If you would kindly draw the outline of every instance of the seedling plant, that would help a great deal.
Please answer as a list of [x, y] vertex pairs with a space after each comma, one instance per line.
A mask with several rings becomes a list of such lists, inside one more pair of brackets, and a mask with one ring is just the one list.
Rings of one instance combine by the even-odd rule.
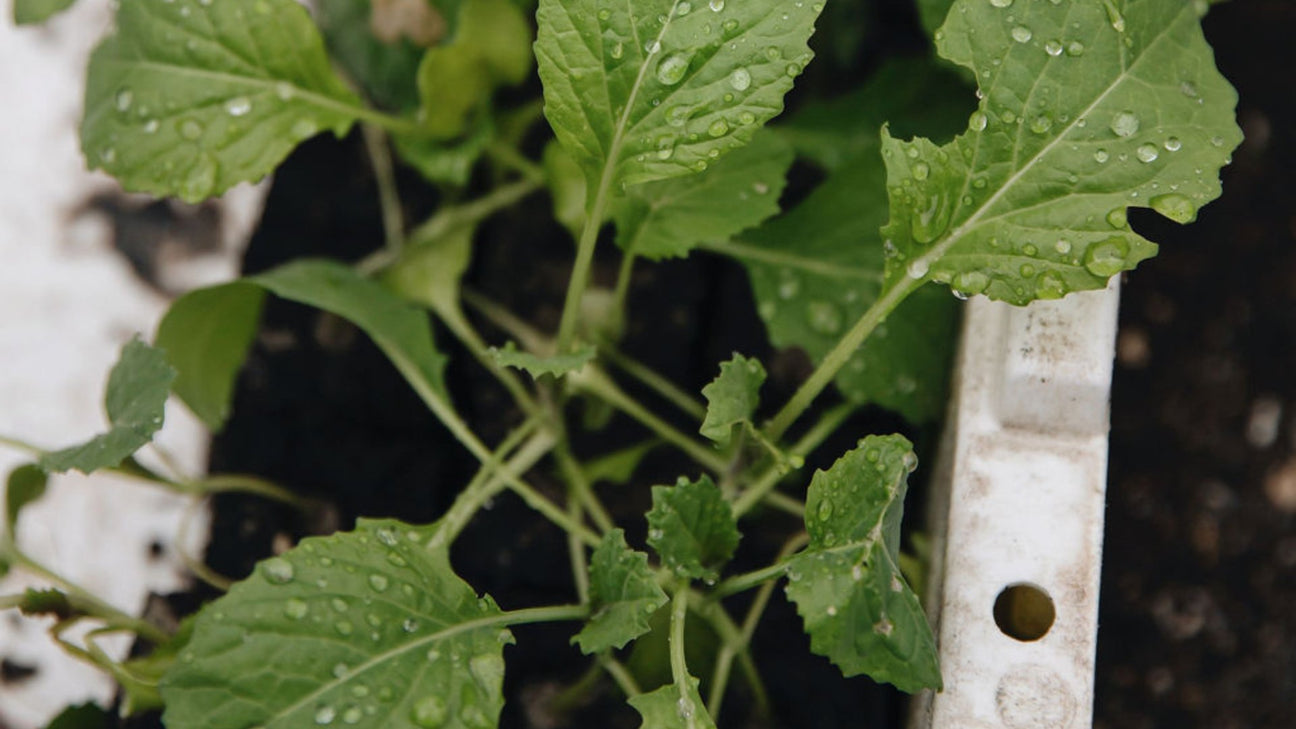
[[[804, 474], [804, 459], [866, 403], [923, 423], [940, 414], [957, 300], [976, 295], [1020, 305], [1100, 288], [1157, 250], [1128, 226], [1127, 207], [1146, 207], [1183, 224], [1220, 193], [1218, 173], [1240, 141], [1233, 89], [1217, 71], [1200, 27], [1205, 0], [918, 0], [938, 59], [894, 59], [845, 95], [810, 99], [772, 125], [808, 63], [816, 20], [854, 3], [816, 0], [412, 0], [396, 18], [387, 2], [321, 0], [313, 16], [292, 0], [119, 0], [113, 30], [90, 60], [81, 139], [86, 160], [133, 190], [197, 202], [268, 174], [304, 139], [361, 127], [379, 184], [387, 240], [359, 264], [307, 259], [178, 298], [149, 342], [127, 343], [107, 382], [108, 431], [86, 443], [53, 451], [6, 439], [35, 458], [9, 476], [0, 568], [33, 571], [51, 588], [0, 598], [0, 605], [56, 617], [55, 639], [120, 680], [125, 713], [161, 708], [170, 729], [347, 726], [481, 729], [498, 725], [511, 627], [561, 621], [595, 676], [607, 674], [651, 729], [715, 727], [736, 674], [759, 712], [766, 692], [748, 648], [777, 584], [795, 604], [813, 649], [842, 669], [911, 692], [942, 687], [934, 638], [912, 584], [920, 562], [901, 550], [901, 514], [916, 453], [901, 435], [867, 435], [826, 469]], [[174, 394], [215, 431], [222, 428], [267, 295], [300, 302], [346, 320], [367, 334], [481, 469], [433, 524], [363, 519], [349, 531], [304, 539], [231, 585], [196, 562], [198, 575], [229, 590], [172, 631], [118, 611], [31, 559], [12, 538], [22, 507], [41, 495], [49, 472], [112, 470], [199, 495], [235, 490], [300, 504], [300, 496], [251, 476], [187, 478], [144, 467], [134, 456], [162, 425], [163, 403]], [[619, 350], [627, 320], [651, 314], [626, 307], [633, 269], [697, 251], [736, 258], [748, 271], [758, 313], [774, 346], [804, 349], [815, 368], [786, 402], [761, 403], [765, 364], [737, 352], [696, 397]], [[546, 192], [575, 245], [557, 331], [546, 331], [462, 284], [480, 225], [528, 196]], [[567, 535], [574, 590], [562, 605], [500, 605], [457, 576], [448, 550], [475, 515], [502, 492], [511, 492]], [[511, 395], [521, 422], [499, 442], [485, 443], [456, 408], [428, 313]], [[652, 486], [644, 543], [631, 545], [596, 486], [669, 447], [693, 464], [674, 483]], [[581, 402], [615, 410], [641, 424], [652, 440], [631, 448], [579, 458], [572, 444]], [[805, 521], [774, 562], [747, 572], [729, 566], [745, 529], [776, 510]], [[392, 157], [440, 187], [443, 201], [431, 217], [407, 228]], [[669, 682], [643, 686], [623, 657], [657, 627], [668, 646]], [[107, 632], [129, 632], [153, 647], [145, 657], [116, 662], [94, 643]], [[687, 660], [685, 627], [697, 621], [718, 638], [705, 673]], [[616, 245], [621, 275], [612, 288], [590, 286], [596, 248]], [[779, 208], [795, 160], [823, 177], [801, 201]], [[68, 4], [18, 0], [16, 19], [37, 23]], [[540, 467], [560, 473], [566, 493], [547, 495], [528, 479]], [[101, 626], [80, 644], [63, 638], [63, 629], [86, 619]], [[892, 135], [890, 125], [950, 136], [946, 142]], [[505, 89], [523, 85], [538, 70], [543, 100]], [[849, 23], [827, 29], [829, 46], [852, 43]], [[665, 405], [694, 420], [691, 432], [657, 411]], [[842, 404], [810, 409], [834, 384]], [[485, 320], [508, 337], [492, 342], [476, 328]], [[629, 395], [627, 380], [655, 395], [651, 402]]]

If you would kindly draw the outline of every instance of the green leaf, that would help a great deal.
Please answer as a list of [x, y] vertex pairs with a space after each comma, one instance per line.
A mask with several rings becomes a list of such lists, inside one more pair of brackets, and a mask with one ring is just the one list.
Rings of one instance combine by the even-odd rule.
[[625, 197], [617, 200], [612, 212], [617, 224], [617, 243], [622, 249], [650, 259], [685, 256], [700, 241], [725, 240], [779, 212], [778, 201], [786, 182], [786, 175], [793, 158], [792, 150], [782, 139], [769, 132], [755, 135], [750, 144], [722, 158], [702, 174], [657, 181], [629, 188]]
[[436, 527], [412, 527], [393, 520], [361, 520], [353, 532], [303, 540], [297, 548], [262, 562], [253, 575], [201, 610], [191, 641], [160, 685], [166, 708], [163, 721], [171, 729], [307, 728], [330, 724], [361, 727], [475, 729], [495, 726], [502, 705], [503, 645], [513, 641], [493, 600], [479, 596], [451, 570], [445, 551], [426, 547]]
[[812, 56], [807, 44], [822, 3], [757, 0], [706, 3], [663, 0], [610, 4], [592, 0], [541, 0], [537, 13], [539, 32], [535, 48], [546, 101], [545, 113], [560, 142], [584, 170], [592, 197], [599, 191], [676, 176], [704, 169], [721, 155], [748, 142], [756, 130], [783, 109], [783, 96]]
[[47, 725], [46, 729], [107, 729], [114, 724], [108, 711], [91, 702], [78, 705], [69, 706], [63, 710]]
[[918, 463], [909, 442], [901, 436], [869, 436], [825, 471], [815, 472], [806, 501], [806, 526], [811, 539], [807, 548], [789, 561], [787, 592], [803, 619], [814, 652], [829, 658], [847, 677], [863, 673], [910, 693], [925, 688], [938, 688], [942, 685], [933, 635], [918, 600], [898, 569], [900, 530], [907, 477]]
[[[199, 332], [222, 327], [238, 332], [255, 326], [258, 308], [246, 302], [221, 309], [205, 309], [195, 304], [195, 296], [217, 301], [234, 301], [238, 296], [257, 297], [255, 286], [292, 301], [313, 306], [348, 320], [369, 335], [423, 399], [449, 400], [443, 377], [447, 360], [435, 347], [426, 315], [374, 282], [364, 278], [345, 265], [325, 260], [301, 260], [240, 281], [191, 292], [174, 303], [158, 329], [176, 331], [185, 325]], [[220, 341], [202, 337], [181, 338], [178, 334], [169, 340], [173, 362], [203, 362], [203, 366], [188, 373], [191, 394], [177, 392], [195, 412], [204, 412], [213, 418], [213, 427], [220, 427], [228, 410], [228, 397], [243, 360], [227, 350], [221, 356], [212, 356], [211, 348]], [[187, 399], [195, 392], [202, 398], [193, 403]]]
[[21, 26], [41, 23], [70, 7], [76, 0], [14, 0], [13, 11], [14, 24]]
[[263, 290], [253, 284], [233, 283], [194, 291], [175, 301], [159, 325], [154, 340], [156, 345], [165, 351], [167, 361], [179, 372], [171, 390], [213, 431], [219, 431], [228, 418], [235, 380], [255, 336], [265, 296]]
[[569, 354], [555, 355], [544, 357], [518, 349], [514, 342], [508, 341], [502, 348], [492, 347], [487, 351], [494, 361], [501, 366], [523, 369], [536, 378], [547, 375], [558, 376], [581, 369], [595, 358], [596, 350], [593, 345], [582, 345]]
[[436, 235], [412, 240], [402, 252], [400, 259], [383, 273], [383, 283], [407, 299], [425, 305], [445, 319], [462, 317], [459, 297], [461, 280], [471, 261], [472, 244], [476, 229], [475, 224], [455, 224]]
[[[966, 128], [967, 116], [975, 107], [973, 91], [966, 79], [948, 66], [926, 57], [890, 59], [855, 90], [833, 98], [811, 100], [770, 129], [791, 143], [799, 156], [809, 159], [830, 172], [838, 171], [849, 161], [882, 169], [878, 129], [887, 122], [897, 134], [919, 134], [937, 139], [949, 138]], [[879, 197], [876, 202], [870, 197], [869, 208], [885, 208], [885, 198]], [[877, 188], [883, 196], [886, 190], [879, 182]]]
[[132, 0], [119, 4], [115, 33], [100, 44], [90, 59], [81, 135], [82, 148], [89, 165], [114, 175], [128, 190], [178, 196], [192, 203], [220, 193], [241, 182], [256, 180], [271, 172], [299, 142], [327, 128], [342, 136], [354, 121], [360, 102], [331, 70], [321, 38], [305, 8], [292, 0], [177, 3], [166, 0]]
[[759, 360], [746, 358], [735, 353], [731, 360], [720, 364], [720, 373], [713, 381], [703, 388], [702, 393], [708, 403], [705, 419], [700, 428], [701, 434], [722, 446], [728, 445], [731, 439], [733, 425], [752, 424], [752, 418], [759, 403], [759, 391], [766, 378], [766, 372]]
[[111, 429], [82, 444], [43, 455], [39, 461], [40, 468], [48, 472], [63, 472], [75, 469], [88, 474], [100, 468], [116, 466], [148, 442], [163, 425], [165, 403], [172, 383], [177, 373], [167, 362], [163, 352], [136, 339], [124, 345], [119, 359], [110, 372], [104, 400]]
[[370, 0], [321, 0], [316, 6], [315, 19], [325, 40], [329, 54], [346, 72], [362, 86], [367, 96], [380, 106], [402, 112], [415, 110], [420, 103], [414, 79], [426, 47], [442, 41], [454, 32], [451, 23], [457, 22], [459, 0], [412, 0], [396, 2], [380, 2], [380, 8], [375, 8]]
[[394, 148], [403, 162], [412, 167], [430, 182], [458, 186], [466, 185], [470, 179], [474, 165], [494, 139], [495, 133], [494, 124], [490, 117], [484, 115], [473, 122], [466, 135], [458, 139], [446, 141], [427, 136], [396, 135], [392, 137]]
[[663, 445], [663, 441], [653, 438], [585, 462], [583, 469], [585, 475], [591, 484], [606, 482], [621, 485], [629, 481], [646, 455], [654, 449]]
[[497, 86], [519, 84], [530, 75], [532, 58], [528, 45], [531, 40], [531, 30], [520, 10], [509, 0], [473, 0], [462, 6], [459, 31], [452, 43], [428, 49], [418, 67], [417, 82], [421, 103], [419, 122], [421, 129], [441, 140], [457, 136], [467, 127], [473, 114], [485, 111]]
[[660, 556], [664, 565], [680, 576], [711, 581], [718, 577], [720, 568], [732, 557], [740, 538], [730, 504], [709, 476], [704, 475], [692, 483], [682, 478], [674, 487], [654, 486], [652, 490], [653, 506], [647, 515], [649, 529], [647, 541]]
[[[867, 154], [846, 163], [794, 210], [744, 235], [742, 241], [716, 249], [740, 258], [748, 270], [760, 314], [775, 347], [799, 347], [817, 362], [833, 348], [847, 328], [870, 307], [880, 294], [884, 253], [877, 230], [885, 217], [883, 171], [875, 156]], [[942, 415], [957, 324], [957, 302], [937, 287], [927, 287], [912, 294], [888, 318], [838, 373], [834, 382], [845, 397], [854, 402], [879, 404], [915, 422], [924, 422]]]
[[628, 703], [640, 713], [643, 719], [640, 729], [714, 729], [715, 725], [699, 695], [697, 687], [698, 682], [697, 678], [689, 677], [688, 685], [684, 687], [675, 684], [663, 686], [657, 690], [629, 698]]
[[1106, 286], [1108, 278], [1155, 254], [1156, 245], [1131, 230], [1126, 221], [1127, 206], [1148, 206], [1181, 224], [1195, 219], [1197, 209], [1220, 194], [1218, 172], [1242, 138], [1234, 119], [1236, 93], [1214, 67], [1212, 52], [1201, 33], [1198, 9], [1206, 5], [1182, 0], [1130, 0], [1117, 6], [1114, 0], [1076, 0], [1063, 4], [1032, 2], [1002, 7], [980, 0], [957, 0], [936, 39], [940, 55], [975, 71], [984, 98], [964, 134], [942, 148], [923, 138], [904, 143], [882, 132], [892, 215], [882, 234], [892, 243], [887, 264], [887, 285], [905, 285], [905, 279], [941, 281], [960, 291], [1020, 304]]
[[117, 675], [122, 696], [120, 710], [123, 717], [135, 716], [145, 712], [159, 710], [165, 706], [158, 688], [161, 679], [175, 664], [182, 650], [188, 647], [197, 619], [197, 614], [186, 617], [181, 621], [177, 630], [167, 641], [155, 648], [147, 655], [129, 659], [122, 664], [123, 671]]
[[573, 238], [578, 238], [586, 220], [585, 206], [587, 197], [585, 180], [582, 171], [573, 158], [555, 141], [551, 140], [544, 148], [541, 162], [545, 175], [545, 181], [552, 200], [554, 216], [571, 234]]
[[40, 499], [45, 493], [48, 480], [47, 473], [35, 464], [25, 464], [17, 467], [10, 472], [6, 481], [5, 498], [6, 539], [13, 540], [16, 534], [16, 526], [20, 511], [27, 505]]
[[654, 612], [668, 601], [668, 597], [658, 585], [648, 564], [646, 554], [630, 549], [625, 540], [623, 529], [613, 529], [605, 535], [602, 542], [592, 555], [589, 567], [591, 616], [587, 624], [571, 641], [580, 645], [582, 652], [589, 654], [614, 648], [619, 649], [650, 630], [649, 619]]

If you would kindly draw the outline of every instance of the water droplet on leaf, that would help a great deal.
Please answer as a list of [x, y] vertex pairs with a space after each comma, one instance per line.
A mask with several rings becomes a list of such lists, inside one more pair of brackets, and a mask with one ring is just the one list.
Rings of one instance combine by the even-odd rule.
[[262, 570], [264, 575], [269, 582], [276, 584], [285, 584], [290, 582], [294, 579], [295, 573], [293, 565], [285, 559], [280, 557], [274, 557], [266, 560], [262, 564]]
[[1140, 122], [1137, 116], [1133, 113], [1129, 111], [1124, 111], [1118, 113], [1114, 116], [1110, 125], [1111, 130], [1119, 137], [1128, 137], [1134, 135], [1139, 130]]

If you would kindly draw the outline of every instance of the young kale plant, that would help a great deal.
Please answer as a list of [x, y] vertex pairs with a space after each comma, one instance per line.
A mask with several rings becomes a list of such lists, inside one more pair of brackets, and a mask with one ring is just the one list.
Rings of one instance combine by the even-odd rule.
[[[396, 18], [364, 0], [321, 0], [314, 18], [293, 0], [120, 0], [114, 31], [91, 56], [81, 136], [87, 163], [114, 175], [126, 189], [198, 201], [269, 174], [303, 139], [362, 126], [382, 196], [387, 241], [359, 265], [308, 259], [179, 298], [149, 343], [131, 341], [111, 373], [105, 398], [111, 429], [87, 443], [39, 456], [10, 475], [0, 565], [46, 576], [52, 589], [2, 598], [4, 605], [59, 617], [54, 633], [86, 618], [154, 644], [149, 657], [116, 663], [94, 645], [59, 640], [121, 681], [127, 712], [161, 707], [170, 729], [347, 726], [481, 729], [498, 725], [511, 627], [543, 621], [570, 624], [572, 645], [617, 684], [650, 729], [715, 727], [735, 666], [760, 705], [765, 691], [748, 648], [776, 584], [784, 579], [814, 650], [850, 676], [864, 674], [908, 692], [942, 687], [934, 637], [903, 567], [899, 530], [908, 478], [918, 463], [910, 442], [898, 435], [867, 435], [825, 470], [802, 474], [804, 459], [864, 403], [884, 406], [918, 423], [940, 415], [954, 299], [978, 295], [1019, 305], [1099, 288], [1157, 250], [1126, 223], [1127, 207], [1148, 207], [1183, 224], [1219, 193], [1218, 173], [1240, 141], [1233, 90], [1217, 70], [1200, 28], [1203, 0], [919, 0], [938, 55], [962, 70], [961, 80], [926, 59], [892, 61], [853, 93], [810, 103], [767, 130], [806, 64], [822, 0], [434, 0], [410, 3]], [[197, 494], [236, 489], [299, 503], [299, 497], [255, 478], [217, 475], [189, 481], [149, 471], [132, 457], [162, 425], [163, 402], [173, 393], [214, 430], [221, 429], [266, 296], [300, 302], [349, 321], [368, 335], [481, 469], [434, 524], [362, 519], [351, 531], [305, 539], [235, 583], [173, 633], [114, 609], [30, 559], [11, 538], [21, 508], [42, 493], [47, 472], [111, 469]], [[758, 420], [764, 364], [739, 353], [721, 364], [700, 400], [618, 350], [627, 317], [627, 290], [633, 267], [697, 250], [737, 258], [746, 268], [772, 344], [805, 350], [816, 366], [792, 397]], [[541, 190], [577, 243], [560, 321], [551, 333], [461, 285], [482, 222]], [[455, 575], [449, 549], [478, 510], [507, 490], [566, 532], [575, 591], [563, 605], [500, 605]], [[610, 405], [695, 464], [673, 484], [652, 486], [645, 545], [629, 544], [593, 484], [612, 465], [629, 472], [651, 446], [580, 459], [572, 447], [574, 397]], [[486, 444], [455, 406], [428, 312], [504, 386], [523, 417], [499, 443]], [[746, 573], [728, 568], [747, 523], [775, 508], [805, 521], [774, 563]], [[406, 230], [390, 152], [448, 193], [432, 217]], [[667, 633], [669, 682], [645, 686], [623, 662], [624, 649], [656, 628]], [[888, 127], [948, 119], [967, 81], [980, 101], [949, 143], [894, 137]], [[551, 142], [532, 160], [540, 100], [497, 106], [496, 91], [523, 83], [538, 69]], [[618, 284], [608, 291], [590, 286], [592, 260], [610, 223], [623, 260]], [[789, 211], [778, 208], [788, 171], [797, 157], [825, 172], [825, 179]], [[719, 637], [707, 676], [688, 663], [686, 624], [698, 620]], [[698, 423], [686, 433], [621, 387], [634, 379]], [[552, 499], [527, 479], [543, 463], [556, 468], [567, 491]], [[37, 22], [68, 3], [17, 0], [16, 18]], [[478, 168], [489, 167], [494, 185], [472, 200], [457, 194]], [[845, 402], [798, 423], [833, 383]], [[489, 343], [464, 306], [510, 335]]]

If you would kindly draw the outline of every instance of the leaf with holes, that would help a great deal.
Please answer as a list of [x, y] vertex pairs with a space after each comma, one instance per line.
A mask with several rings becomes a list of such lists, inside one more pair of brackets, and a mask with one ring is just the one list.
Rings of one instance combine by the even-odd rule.
[[974, 71], [984, 98], [964, 134], [942, 147], [922, 138], [903, 143], [882, 131], [892, 215], [882, 234], [890, 241], [887, 275], [888, 286], [914, 285], [906, 281], [938, 280], [961, 291], [1019, 304], [1105, 286], [1110, 277], [1155, 254], [1156, 245], [1129, 229], [1125, 216], [1128, 206], [1147, 206], [1182, 224], [1220, 193], [1218, 173], [1242, 138], [1234, 119], [1236, 92], [1217, 71], [1199, 22], [1207, 3], [1182, 0], [1074, 0], [1065, 4], [957, 0], [936, 37], [939, 54]]
[[514, 641], [500, 610], [489, 597], [481, 598], [451, 570], [445, 551], [426, 547], [436, 527], [413, 527], [393, 520], [361, 520], [354, 531], [304, 540], [294, 549], [260, 563], [254, 575], [202, 610], [189, 643], [161, 683], [166, 725], [172, 729], [289, 729], [331, 724], [362, 727], [476, 729], [495, 726], [502, 706], [503, 646]]
[[750, 144], [727, 155], [702, 174], [657, 181], [629, 188], [625, 197], [617, 200], [612, 213], [617, 224], [617, 243], [623, 250], [651, 259], [685, 256], [700, 242], [726, 239], [780, 212], [778, 202], [786, 183], [787, 172], [793, 160], [792, 149], [780, 138], [768, 131], [755, 136]]
[[911, 693], [924, 688], [942, 687], [933, 635], [916, 595], [906, 584], [898, 566], [900, 531], [907, 477], [918, 464], [910, 443], [901, 436], [868, 436], [826, 470], [814, 473], [806, 504], [806, 523], [811, 543], [787, 563], [787, 593], [803, 618], [813, 651], [830, 659], [847, 676], [863, 674]]
[[654, 612], [667, 602], [668, 598], [656, 581], [647, 563], [647, 555], [629, 548], [625, 541], [623, 529], [613, 529], [605, 535], [602, 542], [592, 555], [589, 567], [591, 616], [587, 624], [572, 640], [587, 654], [623, 647], [629, 642], [650, 630], [649, 619]]
[[782, 110], [783, 98], [812, 55], [807, 44], [822, 3], [761, 0], [694, 2], [663, 0], [610, 4], [593, 0], [540, 0], [537, 16], [539, 31], [535, 49], [545, 95], [545, 113], [559, 140], [585, 172], [592, 201], [619, 187], [706, 170], [720, 155], [749, 142], [757, 129]]
[[653, 508], [646, 514], [649, 527], [648, 542], [659, 554], [664, 565], [678, 575], [695, 579], [713, 580], [718, 576], [720, 568], [732, 557], [740, 538], [731, 506], [709, 476], [705, 475], [694, 481], [683, 479], [673, 487], [657, 486], [652, 487]]
[[731, 439], [733, 426], [745, 423], [750, 425], [759, 401], [759, 391], [766, 378], [766, 371], [759, 361], [735, 354], [730, 361], [721, 363], [719, 376], [702, 389], [702, 393], [708, 402], [705, 418], [700, 428], [701, 434], [722, 446], [727, 445]]
[[81, 134], [82, 148], [89, 165], [114, 175], [128, 190], [178, 196], [192, 203], [221, 193], [236, 184], [265, 177], [300, 142], [326, 128], [341, 136], [353, 123], [361, 102], [331, 70], [320, 36], [304, 7], [291, 0], [259, 0], [253, 3], [212, 0], [133, 0], [119, 4], [115, 33], [100, 44], [90, 59]]
[[39, 461], [40, 468], [48, 472], [63, 472], [75, 469], [87, 474], [101, 468], [116, 466], [150, 441], [163, 424], [166, 402], [176, 371], [168, 364], [162, 351], [137, 340], [132, 340], [123, 347], [120, 358], [110, 372], [105, 395], [105, 406], [111, 427], [108, 431], [82, 444], [43, 455]]

